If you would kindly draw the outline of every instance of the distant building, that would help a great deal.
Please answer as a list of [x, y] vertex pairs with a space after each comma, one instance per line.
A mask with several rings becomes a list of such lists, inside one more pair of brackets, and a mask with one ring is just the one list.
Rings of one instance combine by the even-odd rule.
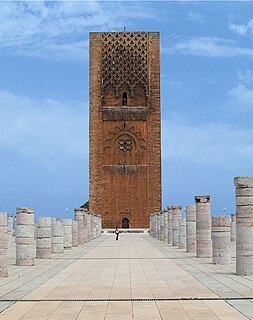
[[161, 149], [160, 126], [160, 34], [155, 32], [109, 32], [97, 33], [90, 33], [90, 107], [89, 111], [90, 119], [90, 178], [89, 205], [90, 211], [102, 214], [103, 228], [113, 228], [117, 226], [125, 228], [140, 228], [149, 226], [149, 213], [161, 210]]

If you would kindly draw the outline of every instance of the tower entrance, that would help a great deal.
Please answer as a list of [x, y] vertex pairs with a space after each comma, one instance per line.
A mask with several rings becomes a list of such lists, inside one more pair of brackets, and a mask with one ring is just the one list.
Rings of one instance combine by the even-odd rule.
[[122, 228], [128, 229], [129, 227], [129, 219], [127, 218], [123, 218], [122, 221]]

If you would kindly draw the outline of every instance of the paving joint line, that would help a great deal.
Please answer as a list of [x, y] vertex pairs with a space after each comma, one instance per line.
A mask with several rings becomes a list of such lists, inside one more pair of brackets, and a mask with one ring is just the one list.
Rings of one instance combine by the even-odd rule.
[[124, 302], [145, 301], [226, 301], [247, 300], [253, 300], [253, 296], [251, 297], [198, 297], [192, 297], [170, 298], [115, 298], [109, 299], [111, 298], [105, 299], [84, 299], [80, 298], [80, 299], [76, 298], [70, 299], [56, 299], [58, 298], [50, 299], [0, 299], [0, 302], [54, 302]]

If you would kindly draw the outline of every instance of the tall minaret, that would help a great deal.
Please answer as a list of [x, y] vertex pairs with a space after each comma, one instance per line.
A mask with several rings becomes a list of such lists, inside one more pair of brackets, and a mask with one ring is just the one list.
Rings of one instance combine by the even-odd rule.
[[90, 33], [90, 167], [90, 186], [89, 203], [91, 211], [102, 214], [103, 227], [108, 228], [120, 227], [127, 228], [141, 228], [149, 226], [149, 216], [151, 212], [161, 211], [161, 149], [160, 126], [160, 40], [159, 33], [153, 32], [105, 32], [103, 33]]

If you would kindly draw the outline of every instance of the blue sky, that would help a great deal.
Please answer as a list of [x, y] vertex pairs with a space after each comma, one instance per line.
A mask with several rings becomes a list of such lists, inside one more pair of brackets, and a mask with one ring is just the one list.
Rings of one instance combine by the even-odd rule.
[[175, 204], [193, 204], [195, 195], [210, 194], [212, 214], [220, 215], [224, 206], [228, 214], [235, 212], [235, 202], [233, 177], [239, 175], [253, 175], [253, 159], [253, 3], [237, 1], [232, 2], [148, 1], [128, 1], [14, 2], [8, 1], [0, 3], [0, 124], [1, 128], [0, 143], [0, 205], [0, 211], [14, 212], [17, 206], [33, 206], [38, 216], [65, 216], [65, 208], [72, 209], [79, 206], [88, 199], [88, 42], [90, 31], [122, 31], [125, 26], [128, 31], [159, 31], [161, 38], [161, 86], [163, 206]]

